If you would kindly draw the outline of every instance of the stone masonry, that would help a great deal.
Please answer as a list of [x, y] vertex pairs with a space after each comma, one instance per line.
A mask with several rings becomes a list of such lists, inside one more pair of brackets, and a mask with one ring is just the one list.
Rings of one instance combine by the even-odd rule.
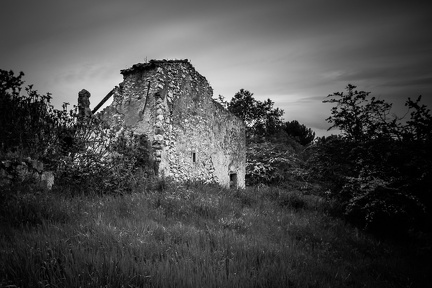
[[54, 175], [52, 171], [45, 171], [43, 163], [37, 160], [32, 159], [30, 157], [20, 160], [18, 158], [0, 161], [0, 190], [2, 185], [9, 185], [14, 182], [20, 182], [31, 179], [35, 181], [42, 187], [51, 190], [54, 183]]
[[162, 177], [170, 177], [177, 181], [196, 180], [207, 182], [216, 182], [226, 187], [245, 187], [246, 150], [245, 135], [245, 127], [242, 121], [212, 99], [213, 91], [206, 79], [196, 71], [188, 60], [152, 60], [147, 63], [141, 63], [121, 71], [124, 79], [114, 90], [112, 104], [99, 113], [100, 117], [111, 125], [119, 125], [132, 130], [136, 134], [146, 134], [152, 142], [155, 160], [157, 164], [158, 175]]
[[83, 118], [90, 117], [91, 115], [90, 105], [90, 101], [89, 99], [91, 95], [87, 90], [83, 89], [78, 93], [78, 107], [79, 115], [81, 119]]

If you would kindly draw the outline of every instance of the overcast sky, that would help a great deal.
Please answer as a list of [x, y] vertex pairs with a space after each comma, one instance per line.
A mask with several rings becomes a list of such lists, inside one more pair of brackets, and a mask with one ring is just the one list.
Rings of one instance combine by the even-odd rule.
[[242, 88], [250, 90], [258, 100], [272, 99], [285, 113], [284, 120], [296, 120], [311, 128], [319, 135], [328, 135], [326, 119], [330, 114], [330, 105], [321, 103], [328, 94], [344, 90], [348, 83], [358, 86], [358, 90], [365, 90], [394, 104], [396, 108], [402, 107], [406, 99], [423, 95], [423, 102], [432, 108], [432, 6], [430, 1], [284, 0], [247, 1], [203, 0], [152, 1], [134, 0], [66, 0], [1, 0], [0, 19], [0, 69], [24, 72], [26, 84], [32, 84], [41, 93], [53, 93], [53, 102], [58, 109], [64, 101], [76, 105], [78, 91], [84, 88], [91, 92], [91, 107], [96, 106], [113, 87], [122, 81], [120, 70], [149, 59], [189, 59], [198, 72], [207, 78], [214, 90], [214, 96], [222, 95], [229, 99]]

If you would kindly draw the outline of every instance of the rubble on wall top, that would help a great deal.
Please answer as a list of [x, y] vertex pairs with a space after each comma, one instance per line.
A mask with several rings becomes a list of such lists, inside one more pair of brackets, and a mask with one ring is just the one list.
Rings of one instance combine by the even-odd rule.
[[[188, 59], [170, 60], [162, 59], [164, 60], [157, 60], [153, 59], [149, 61], [144, 63], [138, 63], [127, 69], [124, 69], [120, 71], [124, 78], [129, 75], [137, 74], [143, 72], [154, 70], [158, 68], [163, 68], [162, 71], [165, 68], [179, 70], [173, 74], [185, 73], [190, 75], [188, 76], [192, 76], [193, 82], [198, 83], [207, 90], [208, 90], [210, 95], [213, 95], [213, 90], [206, 78], [196, 71], [196, 70]], [[187, 71], [182, 70], [186, 68]], [[169, 80], [174, 80], [173, 78]]]
[[192, 67], [193, 67], [191, 63], [190, 63], [188, 59], [178, 60], [167, 60], [165, 59], [161, 60], [157, 60], [153, 59], [146, 63], [138, 63], [129, 68], [121, 70], [120, 72], [122, 75], [126, 75], [137, 71], [154, 69], [155, 67], [160, 66], [166, 64], [178, 64], [176, 63], [184, 64], [188, 64]]

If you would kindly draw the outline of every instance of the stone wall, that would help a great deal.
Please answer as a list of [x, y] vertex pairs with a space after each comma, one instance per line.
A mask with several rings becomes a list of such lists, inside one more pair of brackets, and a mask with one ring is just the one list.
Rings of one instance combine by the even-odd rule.
[[101, 117], [112, 125], [122, 125], [132, 129], [137, 134], [145, 133], [152, 141], [155, 159], [158, 164], [159, 175], [173, 178], [178, 181], [193, 180], [200, 180], [208, 182], [217, 182], [225, 186], [229, 186], [231, 180], [236, 187], [244, 187], [245, 165], [246, 165], [245, 128], [242, 121], [226, 110], [212, 99], [213, 91], [206, 78], [199, 74], [187, 60], [152, 60], [148, 63], [137, 64], [120, 72], [124, 75], [124, 81], [115, 89], [113, 103], [100, 113]]
[[89, 99], [91, 95], [87, 90], [83, 89], [78, 93], [78, 118], [81, 119], [89, 117], [93, 114], [92, 113], [90, 109], [90, 101]]
[[53, 172], [44, 170], [44, 166], [42, 162], [29, 158], [21, 160], [17, 158], [18, 159], [12, 159], [4, 160], [0, 161], [0, 186], [4, 185], [8, 185], [14, 182], [21, 182], [28, 179], [32, 179], [39, 183], [43, 187], [49, 190], [51, 189], [54, 183], [54, 176]]

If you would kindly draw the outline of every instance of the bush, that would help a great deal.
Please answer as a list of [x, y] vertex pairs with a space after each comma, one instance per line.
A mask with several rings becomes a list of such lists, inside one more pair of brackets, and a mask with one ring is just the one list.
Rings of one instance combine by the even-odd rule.
[[69, 150], [74, 151], [67, 153], [57, 171], [60, 185], [68, 186], [70, 193], [105, 194], [119, 194], [130, 193], [135, 188], [154, 175], [150, 144], [146, 135], [135, 135], [131, 132], [123, 129], [116, 131], [115, 128], [105, 128], [104, 123], [95, 118], [89, 118], [86, 123], [81, 123], [74, 128], [72, 136], [76, 147]]
[[331, 99], [323, 102], [337, 103], [332, 110], [332, 116], [326, 120], [342, 131], [341, 135], [318, 139], [311, 149], [311, 156], [308, 162], [311, 174], [328, 183], [328, 196], [337, 201], [342, 213], [353, 222], [369, 230], [391, 233], [391, 234], [405, 232], [415, 229], [430, 230], [432, 222], [432, 152], [431, 148], [432, 120], [429, 109], [419, 104], [420, 98], [416, 101], [408, 100], [406, 105], [411, 113], [411, 119], [403, 123], [397, 117], [389, 118], [391, 105], [382, 100], [368, 99], [369, 92], [355, 91], [356, 86], [348, 85], [348, 94], [334, 93]]
[[306, 176], [302, 160], [294, 150], [287, 147], [285, 143], [275, 143], [268, 141], [262, 142], [250, 142], [247, 147], [246, 180], [246, 185], [249, 186], [261, 184], [272, 185], [279, 185], [285, 182], [302, 179], [303, 176]]
[[432, 169], [431, 153], [427, 152], [426, 143], [418, 143], [398, 141], [391, 139], [377, 139], [357, 143], [337, 137], [332, 137], [329, 139], [318, 143], [314, 153], [309, 162], [310, 167], [310, 173], [326, 181], [328, 191], [327, 196], [337, 200], [344, 215], [358, 225], [370, 230], [379, 231], [407, 231], [411, 229], [427, 229], [427, 223], [431, 223], [432, 195], [431, 187]]
[[418, 221], [426, 216], [425, 207], [418, 198], [409, 191], [405, 191], [402, 187], [392, 187], [394, 183], [387, 183], [381, 179], [371, 178], [353, 178], [346, 183], [337, 196], [348, 200], [340, 200], [345, 208], [344, 212], [348, 219], [368, 230], [386, 234], [390, 234], [400, 233], [419, 226]]
[[31, 85], [25, 88], [26, 94], [21, 94], [24, 73], [20, 73], [16, 77], [12, 71], [8, 71], [0, 70], [0, 133], [2, 136], [0, 139], [0, 150], [3, 155], [8, 154], [13, 154], [21, 158], [29, 157], [42, 160], [51, 159], [51, 163], [55, 163], [58, 157], [58, 146], [60, 142], [61, 130], [69, 124], [70, 118], [65, 108], [62, 111], [54, 109], [50, 104], [51, 94], [41, 95], [33, 89]]

